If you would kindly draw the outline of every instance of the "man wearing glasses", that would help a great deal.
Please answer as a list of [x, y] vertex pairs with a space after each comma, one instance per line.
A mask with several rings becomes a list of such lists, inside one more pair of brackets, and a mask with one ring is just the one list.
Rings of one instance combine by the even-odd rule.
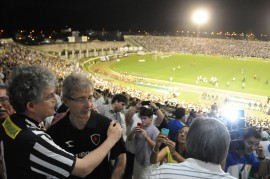
[[12, 107], [9, 102], [9, 98], [7, 94], [7, 89], [5, 85], [4, 84], [0, 84], [0, 123], [1, 123], [10, 115], [14, 113], [14, 109]]
[[[93, 103], [94, 105], [93, 96], [94, 88], [92, 82], [84, 75], [76, 73], [72, 73], [63, 80], [62, 90], [63, 98], [63, 103], [68, 107], [69, 111], [60, 119], [47, 129], [47, 133], [51, 136], [55, 143], [70, 153], [75, 154], [78, 158], [82, 158], [96, 150], [106, 139], [107, 135], [107, 131], [111, 121], [106, 117], [98, 113], [93, 110]], [[122, 177], [126, 163], [126, 152], [123, 140], [121, 138], [110, 151], [110, 155], [107, 155], [99, 165], [87, 176], [84, 178], [109, 179], [107, 178], [118, 179]], [[112, 171], [110, 171], [109, 159], [115, 159], [116, 161]], [[71, 176], [70, 178], [74, 179], [79, 177]]]
[[[64, 150], [54, 143], [50, 136], [40, 129], [39, 125], [46, 117], [51, 116], [55, 113], [55, 105], [56, 101], [55, 94], [55, 89], [57, 82], [55, 75], [46, 68], [38, 66], [22, 66], [14, 70], [12, 79], [9, 85], [8, 92], [10, 98], [10, 102], [16, 113], [6, 118], [4, 122], [0, 126], [0, 147], [1, 151], [0, 158], [3, 163], [3, 178], [14, 179], [34, 179], [57, 178], [65, 178], [70, 176], [71, 174], [75, 176], [84, 177], [88, 175], [99, 165], [110, 150], [121, 137], [121, 129], [120, 124], [110, 123], [103, 143], [98, 146], [96, 150], [86, 154], [84, 158], [80, 158]], [[83, 121], [77, 122], [82, 123]]]
[[[234, 143], [233, 144], [234, 141], [231, 142], [231, 144], [229, 152], [227, 156], [225, 168], [225, 172], [227, 172], [231, 174], [231, 175], [240, 179], [246, 179], [249, 177], [250, 173], [255, 173], [259, 175], [261, 177], [265, 176], [267, 173], [267, 166], [263, 149], [262, 145], [260, 145], [261, 137], [260, 133], [255, 129], [253, 128], [246, 128], [248, 129], [244, 129], [243, 136], [243, 140], [238, 140]], [[259, 157], [255, 157], [254, 152], [255, 150], [258, 156]]]

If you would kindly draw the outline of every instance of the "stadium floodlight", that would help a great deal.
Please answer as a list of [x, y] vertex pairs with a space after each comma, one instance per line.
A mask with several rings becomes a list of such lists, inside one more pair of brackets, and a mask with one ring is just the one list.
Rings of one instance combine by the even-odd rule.
[[225, 104], [221, 110], [222, 112], [223, 119], [231, 123], [237, 123], [239, 120], [244, 119], [244, 112], [243, 110], [238, 108], [238, 107], [231, 104], [226, 104], [226, 106]]
[[197, 24], [197, 36], [198, 38], [200, 26], [204, 24], [208, 21], [209, 15], [208, 11], [204, 9], [199, 9], [195, 11], [194, 12], [192, 16], [192, 18], [193, 22]]

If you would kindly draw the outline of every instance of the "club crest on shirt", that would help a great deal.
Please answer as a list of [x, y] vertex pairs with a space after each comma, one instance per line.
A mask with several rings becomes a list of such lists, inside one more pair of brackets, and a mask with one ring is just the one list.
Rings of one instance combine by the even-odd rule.
[[100, 135], [98, 134], [94, 134], [90, 136], [91, 140], [93, 144], [98, 145], [100, 142]]

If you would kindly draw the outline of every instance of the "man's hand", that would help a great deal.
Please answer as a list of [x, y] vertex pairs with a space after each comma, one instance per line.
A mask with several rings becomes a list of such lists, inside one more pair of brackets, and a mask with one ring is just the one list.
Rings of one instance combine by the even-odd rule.
[[154, 102], [150, 102], [150, 107], [153, 109], [158, 109], [158, 108]]
[[110, 125], [107, 131], [107, 134], [108, 138], [109, 138], [116, 143], [121, 137], [122, 128], [121, 128], [120, 124], [115, 122], [116, 121], [111, 121]]
[[259, 146], [256, 150], [256, 152], [259, 158], [264, 158], [265, 156], [263, 151], [263, 147], [260, 143]]

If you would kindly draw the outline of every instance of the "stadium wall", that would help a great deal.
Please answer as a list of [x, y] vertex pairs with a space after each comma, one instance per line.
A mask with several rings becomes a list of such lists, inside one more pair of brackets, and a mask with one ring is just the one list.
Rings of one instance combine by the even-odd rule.
[[83, 42], [81, 43], [70, 43], [52, 44], [45, 45], [31, 46], [31, 48], [32, 48], [39, 51], [50, 52], [60, 52], [66, 50], [70, 51], [74, 51], [96, 49], [100, 49], [115, 48], [119, 48], [124, 46], [128, 44], [125, 42], [86, 42], [88, 43]]

